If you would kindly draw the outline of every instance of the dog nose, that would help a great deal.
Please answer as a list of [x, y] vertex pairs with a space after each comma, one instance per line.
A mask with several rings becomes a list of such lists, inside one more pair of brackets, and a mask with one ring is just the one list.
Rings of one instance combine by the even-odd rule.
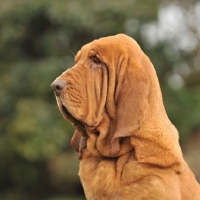
[[52, 88], [56, 95], [57, 96], [59, 96], [62, 89], [65, 87], [66, 83], [65, 81], [61, 80], [55, 80], [51, 85]]

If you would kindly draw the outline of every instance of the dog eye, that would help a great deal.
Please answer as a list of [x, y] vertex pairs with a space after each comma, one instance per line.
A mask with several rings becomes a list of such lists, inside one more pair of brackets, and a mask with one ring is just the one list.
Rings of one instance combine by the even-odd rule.
[[95, 56], [93, 56], [92, 59], [95, 64], [100, 65], [101, 63], [100, 59]]

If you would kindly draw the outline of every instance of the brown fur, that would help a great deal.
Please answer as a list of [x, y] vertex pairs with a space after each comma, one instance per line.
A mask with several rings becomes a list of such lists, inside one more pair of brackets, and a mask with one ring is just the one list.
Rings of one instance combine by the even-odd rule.
[[[60, 94], [57, 98], [58, 105], [64, 117], [75, 125], [75, 132], [73, 137], [71, 143], [75, 150], [79, 152], [80, 164], [79, 174], [87, 200], [196, 200], [200, 200], [200, 187], [191, 171], [185, 162], [178, 141], [178, 132], [168, 118], [164, 107], [160, 88], [156, 73], [152, 64], [148, 58], [133, 39], [123, 34], [120, 34], [115, 36], [107, 37], [96, 40], [82, 47], [75, 58], [75, 65], [66, 71], [55, 80], [61, 80], [66, 82], [66, 86], [62, 90]], [[64, 111], [63, 107], [64, 105], [68, 112]]]

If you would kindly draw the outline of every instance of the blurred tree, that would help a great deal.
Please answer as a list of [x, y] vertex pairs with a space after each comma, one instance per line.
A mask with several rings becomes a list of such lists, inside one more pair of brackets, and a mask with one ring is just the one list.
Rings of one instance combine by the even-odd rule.
[[[43, 193], [61, 192], [71, 195], [78, 193], [82, 194], [81, 186], [78, 179], [77, 172], [78, 161], [70, 146], [70, 141], [73, 131], [72, 126], [62, 119], [57, 107], [53, 93], [50, 88], [51, 82], [62, 72], [73, 65], [73, 57], [82, 45], [97, 38], [118, 33], [125, 33], [136, 39], [155, 66], [162, 88], [165, 104], [170, 118], [177, 127], [181, 133], [181, 138], [187, 138], [193, 127], [200, 125], [200, 81], [199, 77], [200, 71], [200, 53], [198, 21], [200, 6], [199, 1], [189, 1], [126, 0], [94, 1], [84, 0], [80, 1], [44, 0], [37, 1], [31, 0], [1, 0], [0, 15], [0, 119], [0, 191], [10, 191], [15, 192], [13, 199], [22, 199], [21, 195], [16, 195], [16, 190], [30, 199], [26, 195], [35, 193], [39, 195]], [[192, 19], [198, 20], [191, 24]]]

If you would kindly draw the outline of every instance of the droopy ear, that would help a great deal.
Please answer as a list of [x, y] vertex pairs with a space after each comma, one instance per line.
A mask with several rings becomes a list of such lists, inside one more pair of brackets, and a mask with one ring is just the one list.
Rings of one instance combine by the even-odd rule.
[[111, 148], [110, 155], [115, 156], [119, 153], [120, 149], [120, 138], [130, 136], [137, 132], [140, 128], [145, 116], [145, 111], [148, 104], [147, 100], [149, 89], [149, 85], [147, 77], [145, 72], [143, 68], [138, 64], [132, 63], [132, 66], [128, 65], [129, 66], [122, 66], [119, 74], [118, 75], [118, 84], [116, 90], [115, 100], [117, 108], [117, 125], [115, 133], [111, 142]]

